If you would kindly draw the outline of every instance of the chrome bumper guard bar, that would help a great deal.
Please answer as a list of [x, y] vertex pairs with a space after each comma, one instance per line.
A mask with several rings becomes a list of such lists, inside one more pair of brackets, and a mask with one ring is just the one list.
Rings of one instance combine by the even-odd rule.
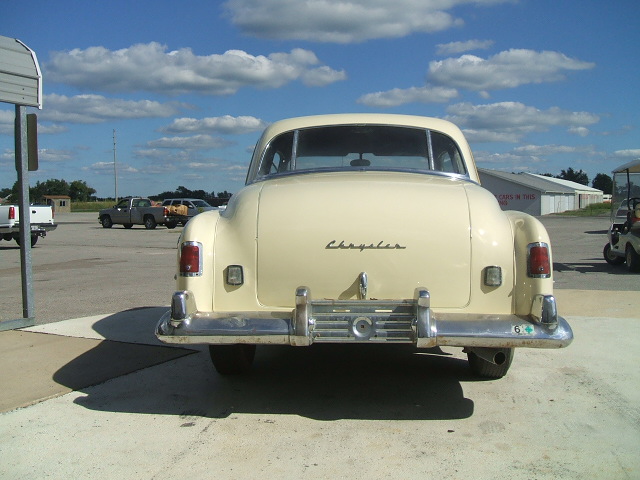
[[442, 346], [508, 348], [519, 347], [542, 348], [560, 348], [571, 344], [573, 334], [569, 324], [558, 314], [554, 296], [535, 296], [531, 316], [475, 314], [436, 313], [431, 310], [429, 291], [423, 288], [416, 289], [413, 300], [312, 300], [309, 288], [299, 286], [295, 295], [295, 309], [291, 312], [196, 312], [194, 296], [190, 291], [179, 291], [174, 293], [170, 310], [161, 319], [156, 330], [156, 336], [165, 343], [184, 344], [232, 344], [237, 343], [260, 344], [286, 344], [298, 346], [307, 346], [313, 343], [410, 343], [422, 348]]

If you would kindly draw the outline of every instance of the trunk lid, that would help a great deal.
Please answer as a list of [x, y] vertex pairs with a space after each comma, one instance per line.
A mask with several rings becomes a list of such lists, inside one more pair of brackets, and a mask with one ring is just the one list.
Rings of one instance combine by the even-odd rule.
[[412, 299], [415, 287], [425, 287], [431, 291], [432, 307], [459, 308], [469, 303], [471, 246], [468, 202], [464, 186], [466, 181], [437, 176], [405, 173], [375, 172], [353, 172], [299, 175], [266, 181], [260, 194], [258, 225], [257, 294], [260, 304], [276, 307], [293, 306], [295, 289], [299, 286], [308, 286], [314, 299], [359, 299], [360, 273], [367, 272], [367, 299]]

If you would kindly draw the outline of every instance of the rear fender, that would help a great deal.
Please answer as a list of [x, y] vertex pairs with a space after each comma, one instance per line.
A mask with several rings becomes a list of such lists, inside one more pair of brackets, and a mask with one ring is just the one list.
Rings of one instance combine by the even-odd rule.
[[[513, 231], [514, 245], [515, 267], [514, 313], [518, 315], [531, 315], [535, 299], [542, 295], [553, 295], [553, 262], [549, 236], [542, 223], [535, 218], [522, 212], [512, 211], [505, 212], [510, 221]], [[533, 243], [541, 243], [549, 246], [549, 258], [551, 270], [549, 278], [533, 278], [529, 276], [527, 267], [528, 259], [528, 246]]]
[[[187, 290], [192, 291], [197, 311], [209, 311], [213, 310], [212, 294], [216, 277], [214, 273], [214, 247], [216, 240], [215, 234], [220, 217], [220, 213], [216, 210], [198, 215], [189, 221], [185, 227], [178, 241], [177, 250], [177, 266], [176, 287], [178, 291]], [[200, 247], [202, 270], [201, 275], [188, 277], [180, 275], [180, 259], [182, 247], [186, 242], [196, 242]]]

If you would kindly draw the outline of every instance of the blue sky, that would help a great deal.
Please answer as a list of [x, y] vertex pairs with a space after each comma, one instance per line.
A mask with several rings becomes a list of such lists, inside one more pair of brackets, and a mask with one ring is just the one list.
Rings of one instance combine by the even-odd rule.
[[[450, 119], [464, 130], [480, 167], [508, 171], [559, 174], [563, 168], [583, 169], [591, 178], [640, 156], [640, 32], [640, 2], [629, 0], [606, 2], [595, 0], [326, 0], [134, 1], [38, 0], [23, 2], [1, 0], [0, 5], [0, 35], [21, 40], [36, 52], [43, 75], [43, 109], [38, 111], [40, 170], [30, 174], [31, 185], [51, 178], [86, 181], [102, 197], [114, 195], [113, 133], [115, 129], [119, 195], [150, 195], [182, 186], [195, 190], [236, 192], [242, 186], [253, 146], [266, 125], [281, 118], [322, 113], [369, 112], [414, 114]], [[0, 103], [0, 188], [12, 186], [16, 179], [13, 148], [14, 105]]]

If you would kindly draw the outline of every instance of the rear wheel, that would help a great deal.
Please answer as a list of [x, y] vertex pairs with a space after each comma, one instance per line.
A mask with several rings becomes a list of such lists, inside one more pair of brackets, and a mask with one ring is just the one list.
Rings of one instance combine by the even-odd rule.
[[640, 272], [640, 256], [635, 250], [632, 245], [628, 244], [626, 248], [625, 257], [627, 268], [630, 272]]
[[146, 229], [155, 229], [157, 224], [155, 220], [152, 216], [146, 216], [144, 220], [144, 225]]
[[209, 345], [210, 357], [217, 372], [222, 375], [233, 375], [245, 373], [249, 371], [255, 357], [256, 345], [244, 344], [234, 344], [230, 345]]
[[514, 348], [501, 348], [491, 349], [487, 348], [483, 350], [491, 355], [496, 363], [481, 357], [470, 349], [467, 354], [469, 364], [472, 371], [475, 375], [485, 378], [489, 378], [496, 379], [504, 377], [508, 371], [511, 365], [514, 353]]
[[612, 251], [611, 244], [607, 243], [604, 248], [603, 252], [604, 260], [611, 265], [620, 265], [626, 261], [624, 257], [617, 255]]
[[[31, 240], [30, 242], [32, 247], [36, 244], [38, 240], [38, 236], [36, 235], [31, 235]], [[13, 237], [16, 243], [20, 246], [20, 239], [19, 235], [16, 235]]]

